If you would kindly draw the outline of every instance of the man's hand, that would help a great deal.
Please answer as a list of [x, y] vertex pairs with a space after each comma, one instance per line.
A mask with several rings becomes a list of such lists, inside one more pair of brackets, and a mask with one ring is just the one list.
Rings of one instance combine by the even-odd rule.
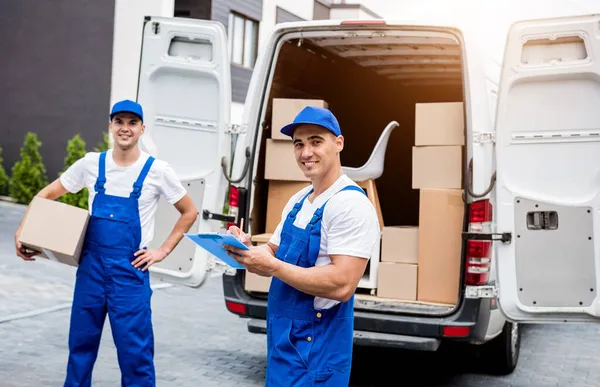
[[134, 254], [137, 258], [131, 263], [135, 268], [139, 270], [142, 265], [146, 264], [142, 269], [142, 271], [146, 271], [149, 267], [158, 262], [160, 262], [167, 257], [168, 253], [162, 249], [152, 250], [147, 250], [143, 249], [138, 251]]
[[26, 261], [35, 261], [34, 257], [32, 256], [39, 255], [39, 253], [35, 251], [27, 252], [25, 250], [21, 243], [19, 242], [20, 236], [20, 231], [16, 231], [18, 232], [15, 235], [15, 240], [16, 254], [21, 258]]
[[241, 242], [245, 245], [249, 247], [252, 246], [251, 240], [251, 236], [250, 235], [245, 233], [238, 227], [234, 225], [227, 229], [229, 233], [235, 236], [240, 239]]
[[229, 255], [246, 268], [249, 272], [264, 276], [271, 276], [276, 270], [281, 262], [281, 261], [272, 255], [266, 250], [263, 248], [255, 246], [249, 246], [249, 250], [244, 250], [228, 245], [222, 245], [227, 251]]

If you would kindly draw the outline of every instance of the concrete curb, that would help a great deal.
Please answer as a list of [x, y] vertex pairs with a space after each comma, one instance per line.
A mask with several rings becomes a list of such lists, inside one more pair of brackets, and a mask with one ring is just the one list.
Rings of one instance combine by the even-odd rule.
[[28, 207], [27, 206], [27, 205], [20, 203], [19, 203], [14, 199], [10, 197], [0, 195], [0, 202], [3, 202], [15, 205], [16, 206]]

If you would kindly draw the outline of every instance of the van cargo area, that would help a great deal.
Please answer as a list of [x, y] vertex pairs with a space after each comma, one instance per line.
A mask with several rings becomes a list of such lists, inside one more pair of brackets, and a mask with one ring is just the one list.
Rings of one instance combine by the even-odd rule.
[[[263, 108], [265, 125], [257, 141], [258, 167], [255, 174], [250, 227], [257, 243], [264, 243], [280, 218], [282, 208], [292, 194], [308, 184], [293, 158], [291, 141], [277, 135], [283, 121], [293, 119], [293, 113], [306, 104], [328, 107], [338, 119], [346, 142], [340, 160], [344, 167], [360, 167], [368, 161], [386, 127], [395, 120], [399, 125], [392, 132], [385, 148], [384, 169], [381, 177], [360, 181], [379, 213], [382, 230], [381, 243], [375, 251], [357, 291], [355, 306], [357, 310], [426, 315], [445, 315], [451, 313], [461, 300], [464, 261], [461, 233], [465, 227], [465, 208], [462, 197], [466, 125], [464, 121], [462, 56], [460, 43], [454, 35], [443, 31], [427, 31], [415, 29], [377, 30], [330, 30], [321, 32], [312, 30], [290, 34], [277, 51]], [[266, 297], [269, 279], [259, 278], [249, 273], [239, 273], [245, 276], [245, 290], [254, 297]]]

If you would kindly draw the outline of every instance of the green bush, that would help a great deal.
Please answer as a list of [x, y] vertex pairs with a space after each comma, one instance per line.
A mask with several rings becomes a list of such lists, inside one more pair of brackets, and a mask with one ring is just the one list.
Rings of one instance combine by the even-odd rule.
[[2, 148], [0, 146], [0, 195], [6, 195], [8, 191], [8, 185], [9, 179], [3, 166]]
[[[59, 176], [63, 173], [74, 163], [85, 156], [86, 152], [86, 142], [77, 134], [67, 143], [67, 154], [64, 161], [64, 168]], [[84, 188], [75, 194], [69, 193], [62, 196], [58, 199], [61, 202], [85, 209], [88, 209], [88, 197], [89, 193], [87, 188]]]
[[103, 135], [103, 140], [98, 143], [94, 149], [95, 152], [102, 152], [108, 150], [110, 146], [108, 134], [109, 133], [105, 131]]
[[19, 203], [28, 204], [37, 193], [48, 184], [46, 176], [46, 170], [39, 150], [41, 143], [35, 133], [28, 132], [25, 137], [24, 143], [20, 151], [21, 159], [15, 163], [12, 169], [12, 174], [9, 185], [9, 195]]

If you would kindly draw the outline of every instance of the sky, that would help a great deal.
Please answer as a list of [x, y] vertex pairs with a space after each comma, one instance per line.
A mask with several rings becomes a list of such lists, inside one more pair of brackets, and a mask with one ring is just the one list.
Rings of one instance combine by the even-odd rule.
[[516, 21], [526, 19], [576, 15], [581, 14], [600, 13], [600, 0], [346, 0], [346, 3], [361, 3], [386, 19], [391, 20], [415, 19], [422, 20], [448, 20], [454, 23], [467, 26], [475, 30], [481, 45], [490, 51], [490, 55], [496, 57], [503, 51], [510, 24]]

